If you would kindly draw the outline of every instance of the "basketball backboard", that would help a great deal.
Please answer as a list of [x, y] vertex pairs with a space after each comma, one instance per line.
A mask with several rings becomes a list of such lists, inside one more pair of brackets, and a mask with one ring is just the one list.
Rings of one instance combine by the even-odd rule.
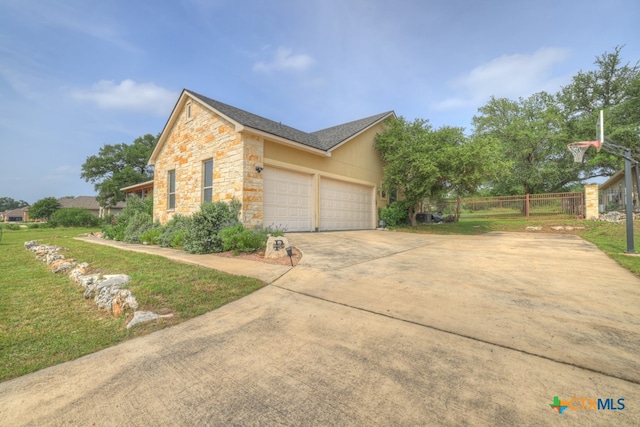
[[604, 143], [605, 139], [604, 130], [604, 117], [603, 110], [600, 110], [598, 119], [596, 123], [596, 140], [600, 141], [600, 142]]

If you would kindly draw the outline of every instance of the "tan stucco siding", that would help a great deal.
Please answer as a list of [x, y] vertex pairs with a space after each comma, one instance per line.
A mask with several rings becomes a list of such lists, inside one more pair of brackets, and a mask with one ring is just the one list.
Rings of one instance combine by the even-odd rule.
[[[233, 124], [216, 115], [196, 102], [191, 102], [191, 119], [186, 118], [186, 104], [166, 136], [166, 141], [155, 162], [154, 177], [154, 219], [164, 224], [175, 214], [188, 215], [198, 211], [202, 202], [203, 161], [213, 158], [213, 201], [226, 200], [236, 197], [241, 200], [243, 187], [243, 146], [240, 134], [235, 131]], [[168, 209], [168, 174], [170, 170], [175, 170], [176, 177], [175, 202], [175, 209]]]
[[375, 136], [384, 130], [384, 124], [380, 123], [364, 132], [348, 142], [332, 151], [330, 157], [316, 155], [298, 150], [294, 150], [276, 142], [266, 139], [264, 143], [264, 159], [265, 165], [272, 165], [343, 180], [361, 184], [374, 186], [377, 194], [377, 207], [386, 206], [387, 201], [381, 198], [379, 189], [383, 178], [383, 163], [374, 147]]

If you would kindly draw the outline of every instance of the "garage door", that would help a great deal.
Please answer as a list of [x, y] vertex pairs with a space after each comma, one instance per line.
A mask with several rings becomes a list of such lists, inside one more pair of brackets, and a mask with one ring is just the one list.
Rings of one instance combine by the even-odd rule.
[[320, 182], [320, 222], [319, 227], [320, 231], [339, 230], [373, 229], [373, 188], [369, 187], [341, 181], [326, 178], [322, 178]]
[[312, 197], [312, 176], [276, 168], [266, 167], [263, 171], [263, 222], [265, 227], [276, 227], [290, 232], [299, 231], [312, 231], [312, 214], [313, 210]]

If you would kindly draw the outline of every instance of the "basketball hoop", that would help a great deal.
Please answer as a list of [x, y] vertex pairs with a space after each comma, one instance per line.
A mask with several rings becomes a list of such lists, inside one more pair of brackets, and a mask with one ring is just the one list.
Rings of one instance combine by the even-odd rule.
[[590, 146], [595, 146], [599, 153], [602, 143], [599, 139], [595, 141], [585, 141], [569, 143], [567, 146], [571, 152], [574, 158], [574, 162], [578, 163], [582, 163], [584, 160], [584, 155], [587, 150]]

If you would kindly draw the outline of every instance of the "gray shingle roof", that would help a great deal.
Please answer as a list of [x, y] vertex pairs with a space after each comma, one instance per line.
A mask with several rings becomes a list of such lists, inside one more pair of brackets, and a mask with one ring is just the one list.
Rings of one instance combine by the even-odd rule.
[[337, 145], [345, 140], [350, 138], [393, 113], [392, 111], [379, 114], [347, 123], [339, 125], [311, 133], [318, 139], [318, 144], [317, 148], [328, 150]]
[[[100, 206], [95, 197], [91, 196], [78, 196], [76, 197], [66, 197], [58, 199], [58, 202], [61, 208], [80, 208], [92, 210], [99, 210]], [[118, 202], [116, 206], [111, 206], [117, 208], [122, 208], [127, 205], [123, 202]]]
[[296, 142], [307, 146], [326, 151], [337, 145], [393, 113], [394, 112], [390, 111], [344, 124], [311, 133], [304, 132], [289, 126], [265, 118], [246, 111], [209, 98], [189, 90], [185, 90], [191, 95], [195, 97], [231, 119], [245, 126]]

